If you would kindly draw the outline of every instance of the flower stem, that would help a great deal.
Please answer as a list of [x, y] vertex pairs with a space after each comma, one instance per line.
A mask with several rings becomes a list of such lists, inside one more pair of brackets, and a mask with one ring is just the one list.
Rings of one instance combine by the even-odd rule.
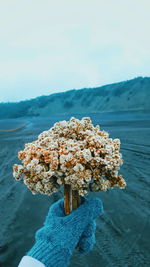
[[64, 184], [64, 206], [65, 214], [67, 215], [69, 214], [79, 206], [81, 202], [80, 196], [77, 190], [73, 190], [71, 189], [71, 185]]

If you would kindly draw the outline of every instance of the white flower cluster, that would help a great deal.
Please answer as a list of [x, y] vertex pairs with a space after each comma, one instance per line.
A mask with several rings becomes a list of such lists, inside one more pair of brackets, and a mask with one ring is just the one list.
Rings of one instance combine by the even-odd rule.
[[73, 190], [78, 190], [80, 196], [87, 194], [88, 190], [97, 191], [101, 190], [105, 191], [115, 186], [119, 186], [120, 188], [124, 188], [126, 184], [122, 176], [117, 174], [123, 162], [121, 153], [119, 153], [120, 147], [120, 140], [109, 138], [109, 134], [105, 131], [101, 131], [98, 125], [94, 127], [89, 117], [85, 117], [80, 120], [73, 117], [68, 121], [62, 121], [55, 123], [53, 127], [48, 130], [43, 132], [39, 135], [37, 140], [31, 143], [25, 144], [25, 150], [18, 152], [18, 157], [22, 162], [23, 165], [19, 165], [15, 164], [13, 167], [13, 175], [15, 179], [19, 180], [23, 177], [24, 182], [33, 193], [41, 193], [50, 195], [51, 194], [58, 191], [61, 185], [70, 184]]

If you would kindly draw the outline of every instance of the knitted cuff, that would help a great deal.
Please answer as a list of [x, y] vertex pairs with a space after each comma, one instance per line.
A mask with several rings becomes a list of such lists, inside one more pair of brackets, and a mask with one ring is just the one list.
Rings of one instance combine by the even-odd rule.
[[51, 247], [48, 243], [41, 241], [37, 241], [31, 249], [27, 254], [27, 255], [32, 257], [38, 260], [44, 264], [45, 264], [46, 267], [65, 267], [69, 265], [71, 254], [69, 250], [64, 248], [53, 247], [53, 250]]

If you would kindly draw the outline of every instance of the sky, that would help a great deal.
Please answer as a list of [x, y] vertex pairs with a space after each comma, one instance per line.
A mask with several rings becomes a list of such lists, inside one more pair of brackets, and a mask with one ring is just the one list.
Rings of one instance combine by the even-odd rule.
[[150, 76], [150, 0], [58, 0], [0, 0], [0, 102], [13, 102], [36, 97], [42, 95], [47, 95], [72, 89], [95, 87], [116, 82], [132, 79], [139, 76]]

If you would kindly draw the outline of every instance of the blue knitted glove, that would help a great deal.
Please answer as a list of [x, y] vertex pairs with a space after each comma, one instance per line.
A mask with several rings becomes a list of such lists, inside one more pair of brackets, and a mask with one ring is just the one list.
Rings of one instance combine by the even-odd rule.
[[72, 213], [66, 216], [64, 212], [64, 200], [62, 199], [59, 200], [50, 207], [48, 214], [45, 221], [44, 226], [37, 231], [35, 236], [36, 240], [35, 244], [27, 254], [27, 255], [32, 257], [44, 263], [46, 267], [64, 267], [69, 265], [70, 258], [76, 246], [81, 253], [86, 253], [92, 249], [95, 242], [95, 234], [96, 224], [95, 219], [103, 212], [103, 208], [102, 203], [100, 199], [95, 197], [89, 198], [81, 197], [81, 205], [77, 209], [72, 211]]

